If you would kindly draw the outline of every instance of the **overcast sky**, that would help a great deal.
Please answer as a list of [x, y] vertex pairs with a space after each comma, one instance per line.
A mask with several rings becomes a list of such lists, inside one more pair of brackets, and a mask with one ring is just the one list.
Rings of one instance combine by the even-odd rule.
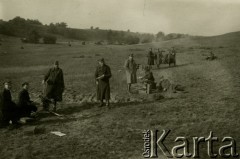
[[195, 35], [217, 35], [235, 31], [240, 31], [240, 0], [0, 0], [0, 19], [9, 20], [17, 16], [32, 19], [37, 19], [45, 24], [60, 22], [66, 22], [69, 27], [78, 28], [90, 28], [90, 26], [99, 27], [103, 29], [125, 30], [129, 29], [134, 32], [138, 32], [157, 33], [158, 31], [162, 31], [166, 33], [183, 33]]

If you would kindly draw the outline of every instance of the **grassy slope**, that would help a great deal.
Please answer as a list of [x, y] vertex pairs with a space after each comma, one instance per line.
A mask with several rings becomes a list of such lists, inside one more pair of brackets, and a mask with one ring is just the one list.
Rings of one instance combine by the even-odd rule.
[[[45, 125], [47, 133], [40, 135], [24, 135], [24, 130], [30, 126], [25, 126], [18, 130], [10, 131], [4, 130], [0, 130], [0, 150], [1, 158], [37, 158], [41, 159], [60, 158], [141, 158], [143, 144], [141, 131], [144, 129], [171, 129], [172, 132], [167, 141], [172, 145], [176, 136], [185, 136], [190, 139], [193, 136], [209, 136], [209, 131], [213, 131], [216, 136], [220, 137], [229, 135], [236, 138], [239, 144], [238, 128], [240, 123], [238, 118], [239, 110], [239, 77], [240, 71], [238, 66], [240, 46], [236, 44], [236, 40], [239, 36], [228, 38], [233, 40], [225, 40], [226, 37], [211, 38], [183, 39], [151, 44], [130, 46], [114, 46], [74, 45], [71, 47], [62, 44], [52, 45], [36, 45], [24, 44], [24, 50], [20, 49], [21, 44], [15, 39], [6, 38], [6, 42], [4, 42], [0, 49], [9, 53], [5, 55], [1, 54], [0, 80], [11, 79], [14, 84], [14, 92], [18, 91], [20, 83], [26, 80], [32, 83], [31, 95], [35, 98], [40, 93], [41, 87], [40, 82], [50, 63], [56, 59], [60, 60], [64, 71], [67, 88], [65, 95], [65, 104], [62, 105], [60, 112], [66, 114], [67, 118], [59, 119], [56, 117], [48, 117], [41, 120], [39, 125]], [[93, 105], [88, 105], [70, 104], [79, 94], [94, 92], [93, 75], [96, 64], [96, 60], [101, 56], [106, 58], [107, 63], [112, 67], [113, 77], [111, 80], [112, 92], [115, 93], [125, 94], [125, 86], [124, 71], [119, 72], [122, 68], [125, 59], [133, 48], [137, 63], [145, 63], [146, 48], [153, 47], [167, 48], [172, 46], [176, 46], [178, 51], [177, 58], [178, 67], [172, 68], [165, 67], [159, 70], [154, 70], [154, 74], [157, 79], [162, 75], [168, 78], [172, 81], [186, 86], [189, 93], [183, 94], [179, 94], [177, 98], [169, 99], [165, 99], [159, 102], [127, 104], [115, 104], [111, 110], [103, 108], [97, 108]], [[210, 47], [218, 57], [218, 60], [210, 62], [203, 59], [208, 54], [208, 50], [204, 49]], [[48, 133], [53, 130], [60, 130], [68, 135], [64, 137], [58, 137]], [[203, 153], [202, 158], [206, 158], [206, 144], [201, 150]], [[86, 58], [80, 58], [83, 54]], [[16, 92], [13, 97], [16, 99]]]

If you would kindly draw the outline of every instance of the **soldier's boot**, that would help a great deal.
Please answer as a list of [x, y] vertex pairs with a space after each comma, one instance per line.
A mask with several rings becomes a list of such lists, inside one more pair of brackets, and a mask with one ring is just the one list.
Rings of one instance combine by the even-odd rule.
[[131, 93], [131, 84], [128, 84], [127, 89], [128, 92]]
[[112, 108], [110, 106], [110, 104], [109, 100], [106, 100], [106, 105], [108, 109]]
[[56, 112], [57, 108], [56, 105], [57, 107], [57, 103], [54, 99], [53, 105], [54, 104], [53, 108], [53, 112]]
[[99, 106], [100, 107], [104, 106], [103, 100], [101, 100]]

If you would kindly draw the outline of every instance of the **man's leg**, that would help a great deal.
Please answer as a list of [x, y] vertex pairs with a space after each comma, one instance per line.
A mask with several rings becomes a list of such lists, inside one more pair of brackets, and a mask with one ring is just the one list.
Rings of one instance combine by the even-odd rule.
[[131, 83], [128, 83], [127, 86], [128, 93], [129, 92], [131, 91]]
[[5, 111], [3, 113], [2, 111], [2, 116], [1, 127], [7, 127], [9, 125], [9, 121], [10, 121], [8, 113]]
[[101, 108], [104, 104], [103, 100], [100, 100], [99, 108], [100, 106]]
[[110, 108], [110, 104], [109, 100], [106, 100], [106, 105], [109, 109]]
[[43, 106], [43, 110], [44, 110], [48, 111], [49, 109], [49, 100], [48, 100], [44, 98], [42, 101]]
[[55, 99], [53, 102], [54, 106], [53, 107], [53, 111], [56, 112], [56, 111], [57, 107], [56, 109], [57, 103], [57, 101]]

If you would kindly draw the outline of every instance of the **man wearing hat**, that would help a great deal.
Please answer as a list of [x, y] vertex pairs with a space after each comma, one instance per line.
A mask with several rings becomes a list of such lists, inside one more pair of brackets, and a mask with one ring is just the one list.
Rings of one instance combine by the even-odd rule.
[[138, 66], [135, 62], [133, 58], [133, 54], [130, 54], [128, 58], [125, 62], [124, 66], [126, 70], [127, 85], [127, 89], [130, 94], [131, 90], [131, 84], [133, 84], [137, 83], [137, 78], [136, 74], [138, 67]]
[[111, 71], [109, 66], [105, 64], [105, 62], [103, 58], [99, 60], [98, 61], [98, 65], [95, 72], [95, 77], [97, 88], [97, 98], [100, 102], [100, 106], [102, 106], [104, 105], [103, 101], [105, 98], [106, 102], [106, 106], [109, 107], [110, 107], [109, 103], [110, 97], [110, 88], [109, 79], [110, 79], [112, 75], [111, 76]]
[[21, 113], [21, 117], [31, 117], [31, 113], [37, 111], [37, 108], [33, 101], [30, 100], [29, 92], [28, 91], [29, 87], [29, 83], [25, 82], [22, 85], [22, 89], [19, 94], [18, 99], [18, 105], [20, 109]]
[[1, 102], [0, 106], [2, 114], [2, 122], [3, 126], [8, 126], [10, 121], [12, 121], [12, 124], [18, 124], [19, 118], [20, 120], [20, 115], [19, 110], [16, 105], [12, 100], [11, 91], [11, 82], [9, 81], [4, 83], [4, 88], [1, 94]]
[[53, 111], [56, 111], [56, 105], [58, 101], [62, 101], [62, 94], [65, 88], [64, 81], [63, 72], [61, 68], [59, 68], [59, 62], [55, 60], [53, 68], [50, 68], [46, 75], [45, 74], [44, 79], [42, 83], [45, 84], [44, 96], [43, 96], [42, 100], [44, 109], [47, 110], [49, 109], [49, 105], [51, 102], [51, 100], [53, 100], [54, 108], [53, 106]]

